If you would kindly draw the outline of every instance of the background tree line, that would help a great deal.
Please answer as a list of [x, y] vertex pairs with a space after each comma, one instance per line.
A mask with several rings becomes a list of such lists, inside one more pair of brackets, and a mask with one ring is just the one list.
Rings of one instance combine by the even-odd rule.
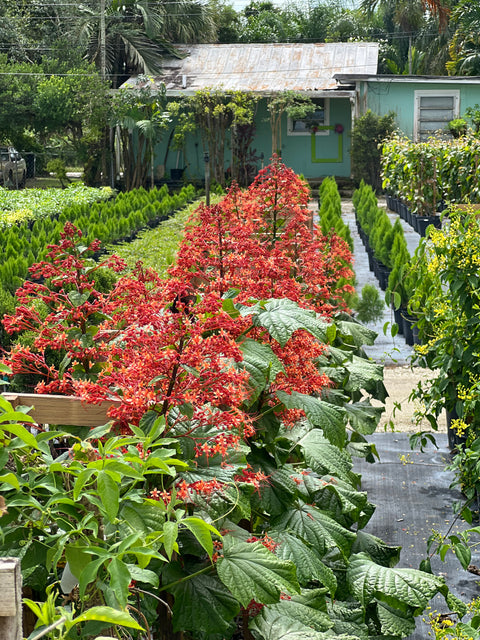
[[[356, 8], [347, 7], [342, 0], [277, 5], [269, 0], [253, 0], [240, 12], [223, 0], [105, 0], [103, 33], [100, 18], [101, 1], [87, 0], [81, 4], [62, 0], [1, 0], [0, 5], [0, 131], [0, 141], [13, 143], [20, 150], [37, 152], [41, 168], [44, 149], [72, 158], [84, 166], [88, 183], [95, 183], [108, 174], [109, 159], [105, 150], [111, 147], [110, 125], [121, 124], [127, 141], [139, 129], [146, 138], [145, 148], [152, 148], [163, 127], [163, 96], [143, 96], [141, 104], [135, 96], [131, 104], [119, 103], [112, 105], [111, 88], [116, 88], [133, 74], [153, 74], [159, 73], [164, 55], [181, 55], [175, 43], [379, 41], [380, 45], [379, 73], [449, 74], [480, 75], [480, 4], [467, 0], [365, 0]], [[146, 176], [149, 168], [144, 167], [141, 175]]]

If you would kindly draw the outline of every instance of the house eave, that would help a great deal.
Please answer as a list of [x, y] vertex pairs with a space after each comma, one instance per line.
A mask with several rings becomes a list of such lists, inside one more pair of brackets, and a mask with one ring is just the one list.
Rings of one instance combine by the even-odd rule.
[[[355, 89], [349, 90], [343, 88], [341, 89], [320, 90], [306, 91], [297, 91], [297, 93], [301, 94], [313, 99], [316, 98], [345, 98], [349, 99], [355, 96]], [[167, 98], [173, 98], [193, 96], [196, 92], [196, 90], [186, 89], [167, 89], [166, 94]], [[278, 95], [281, 91], [276, 92], [270, 91], [266, 92], [262, 91], [254, 92], [255, 94], [262, 98], [269, 98]], [[229, 93], [228, 89], [225, 89], [225, 94]]]
[[421, 75], [407, 75], [353, 74], [335, 74], [334, 79], [342, 86], [355, 84], [358, 82], [393, 83], [412, 83], [453, 84], [457, 83], [474, 84], [480, 84], [480, 76], [443, 76]]

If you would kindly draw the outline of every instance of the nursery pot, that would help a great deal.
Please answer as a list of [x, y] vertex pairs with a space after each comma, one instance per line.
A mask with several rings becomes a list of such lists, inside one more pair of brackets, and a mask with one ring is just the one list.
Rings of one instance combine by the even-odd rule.
[[413, 341], [415, 345], [419, 345], [423, 343], [422, 342], [419, 335], [419, 329], [417, 325], [413, 323], [412, 327]]
[[183, 176], [184, 168], [176, 168], [170, 170], [171, 179], [177, 181], [181, 180]]
[[400, 309], [393, 309], [395, 323], [397, 324], [398, 328], [398, 332], [399, 336], [404, 334], [403, 324], [402, 309], [398, 308]]
[[386, 290], [388, 286], [388, 282], [391, 270], [387, 267], [386, 266], [381, 264], [378, 269], [378, 276], [380, 287], [384, 292]]
[[415, 321], [415, 318], [407, 313], [404, 309], [402, 312], [403, 328], [403, 334], [407, 345], [413, 346], [414, 342], [413, 331], [413, 325]]
[[432, 225], [433, 217], [429, 216], [417, 216], [416, 219], [416, 229], [419, 234], [421, 237], [425, 237], [427, 228], [431, 223]]
[[373, 250], [369, 248], [368, 247], [367, 252], [369, 266], [369, 270], [373, 272], [375, 267], [374, 268], [374, 263]]

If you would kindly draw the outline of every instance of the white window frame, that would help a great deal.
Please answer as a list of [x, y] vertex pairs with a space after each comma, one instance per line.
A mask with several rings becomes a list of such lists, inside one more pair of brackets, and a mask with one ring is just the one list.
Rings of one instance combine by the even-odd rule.
[[[302, 131], [293, 131], [293, 122], [292, 118], [288, 117], [287, 124], [287, 135], [292, 136], [311, 136], [312, 132], [308, 130]], [[323, 98], [324, 104], [324, 122], [322, 127], [328, 127], [330, 123], [330, 98]], [[319, 129], [316, 133], [316, 135], [328, 135], [330, 130], [326, 129]]]
[[458, 118], [460, 111], [460, 90], [416, 90], [414, 93], [414, 121], [413, 138], [416, 142], [420, 141], [420, 105], [422, 97], [454, 97], [453, 115], [453, 119]]

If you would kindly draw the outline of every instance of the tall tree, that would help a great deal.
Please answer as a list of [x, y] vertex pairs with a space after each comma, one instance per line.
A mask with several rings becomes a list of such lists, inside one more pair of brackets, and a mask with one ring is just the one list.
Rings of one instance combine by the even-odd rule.
[[105, 17], [105, 42], [102, 42], [98, 2], [91, 0], [79, 7], [81, 18], [75, 28], [75, 35], [79, 42], [85, 49], [87, 59], [101, 67], [101, 47], [105, 45], [105, 72], [111, 76], [114, 88], [134, 73], [156, 74], [160, 71], [162, 58], [167, 52], [174, 55], [180, 55], [173, 43], [188, 43], [213, 40], [215, 36], [215, 25], [208, 6], [194, 0], [178, 0], [171, 2], [164, 0], [153, 2], [146, 0], [106, 0]]
[[[448, 23], [450, 11], [447, 5], [441, 0], [362, 0], [361, 9], [367, 16], [371, 16], [375, 10], [383, 11], [387, 23], [390, 19], [393, 26], [406, 36], [408, 40], [407, 63], [408, 74], [413, 74], [413, 63], [414, 37], [419, 34], [427, 19], [432, 17], [437, 19], [440, 31], [444, 30]], [[404, 65], [401, 61], [397, 66], [400, 70]]]
[[480, 75], [480, 3], [469, 0], [464, 0], [456, 6], [452, 13], [452, 21], [455, 31], [449, 47], [450, 60], [446, 64], [449, 74], [454, 75]]

